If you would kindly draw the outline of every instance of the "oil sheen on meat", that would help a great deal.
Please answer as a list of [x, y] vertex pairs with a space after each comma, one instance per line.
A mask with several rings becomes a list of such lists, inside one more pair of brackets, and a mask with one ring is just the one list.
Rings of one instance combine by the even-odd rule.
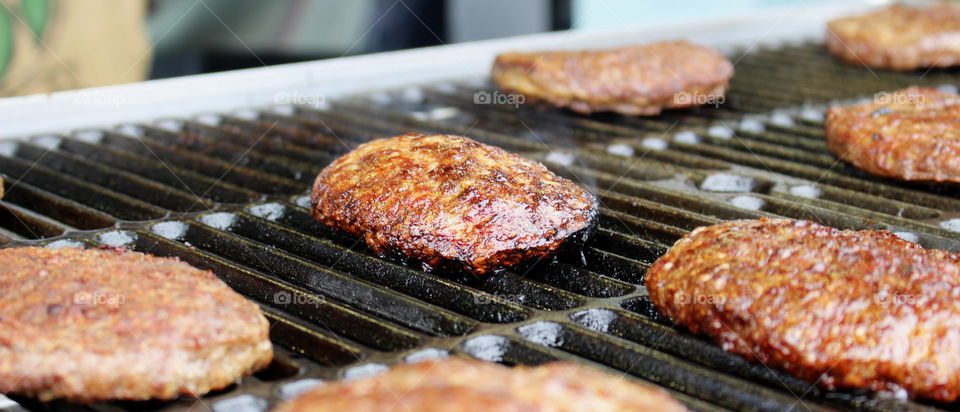
[[338, 159], [321, 172], [315, 182], [312, 194], [313, 216], [326, 225], [362, 238], [373, 251], [382, 255], [394, 255], [421, 262], [426, 270], [438, 267], [450, 267], [482, 274], [531, 259], [549, 256], [570, 238], [581, 239], [588, 234], [596, 219], [598, 203], [591, 193], [568, 180], [555, 175], [540, 164], [461, 136], [407, 134], [395, 137], [370, 141]]
[[226, 387], [270, 363], [273, 351], [269, 336], [269, 324], [257, 305], [232, 290], [211, 272], [195, 268], [174, 258], [162, 258], [124, 250], [24, 247], [0, 249], [0, 337], [0, 392], [35, 397], [42, 401], [62, 398], [74, 402], [117, 400], [173, 399], [179, 396], [199, 396], [212, 390]]
[[501, 89], [522, 94], [532, 99], [545, 100], [555, 105], [583, 113], [613, 111], [628, 115], [656, 115], [666, 108], [679, 108], [722, 103], [724, 94], [734, 73], [733, 64], [716, 50], [682, 41], [670, 41], [612, 49], [596, 50], [523, 52], [512, 52], [498, 55], [492, 69], [491, 76]]
[[806, 221], [779, 219], [731, 221], [697, 229], [680, 240], [648, 270], [646, 281], [651, 300], [662, 313], [693, 332], [705, 334], [727, 350], [776, 369], [780, 369], [830, 390], [856, 388], [904, 393], [912, 397], [951, 403], [960, 395], [960, 255], [926, 248], [901, 239], [890, 232], [841, 230]]
[[836, 156], [873, 175], [907, 181], [960, 182], [960, 132], [957, 121], [960, 116], [960, 96], [927, 88], [913, 87], [890, 93], [877, 93], [874, 102], [850, 106], [836, 106], [829, 109], [826, 121], [825, 130], [828, 148]]
[[960, 64], [960, 48], [956, 47], [960, 39], [960, 7], [950, 2], [932, 2], [932, 4], [909, 5], [897, 3], [885, 8], [862, 15], [842, 18], [830, 21], [827, 27], [826, 43], [828, 51], [836, 57], [854, 65], [902, 71], [913, 70], [926, 67], [948, 67]]
[[457, 358], [396, 366], [385, 374], [356, 380], [323, 385], [293, 400], [279, 406], [276, 412], [339, 412], [343, 411], [364, 412], [376, 412], [398, 409], [422, 412], [444, 412], [448, 411], [471, 412], [532, 412], [537, 411], [574, 412], [683, 412], [687, 409], [661, 389], [634, 382], [577, 364], [556, 362], [536, 367], [519, 366], [512, 368], [487, 362]]

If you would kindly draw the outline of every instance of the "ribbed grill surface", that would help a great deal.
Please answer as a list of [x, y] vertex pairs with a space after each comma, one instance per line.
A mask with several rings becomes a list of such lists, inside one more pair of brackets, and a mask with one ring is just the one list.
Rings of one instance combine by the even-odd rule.
[[[899, 74], [837, 64], [815, 43], [733, 53], [737, 74], [723, 106], [670, 112], [655, 118], [629, 118], [612, 115], [581, 116], [536, 105], [475, 104], [475, 93], [495, 90], [484, 80], [442, 83], [374, 93], [330, 102], [324, 108], [288, 107], [79, 132], [0, 143], [0, 169], [8, 192], [0, 208], [0, 245], [108, 245], [179, 258], [215, 272], [235, 289], [262, 305], [270, 320], [279, 358], [268, 370], [198, 401], [93, 404], [79, 409], [262, 410], [318, 381], [373, 374], [395, 363], [456, 353], [508, 364], [535, 364], [558, 359], [589, 363], [663, 386], [695, 410], [896, 410], [957, 409], [947, 405], [929, 405], [848, 393], [828, 393], [786, 375], [746, 361], [676, 327], [654, 312], [642, 283], [644, 270], [677, 239], [696, 227], [727, 219], [778, 216], [809, 219], [837, 227], [887, 229], [915, 239], [927, 247], [957, 250], [960, 238], [960, 203], [956, 187], [898, 183], [875, 178], [835, 160], [823, 143], [822, 118], [827, 103], [839, 99], [872, 98], [874, 93], [917, 84], [953, 88], [954, 70]], [[505, 273], [478, 279], [428, 273], [372, 255], [355, 239], [328, 230], [309, 217], [307, 193], [314, 177], [326, 164], [366, 140], [409, 132], [464, 134], [534, 159], [597, 192], [603, 206], [598, 233], [581, 254], [560, 256], [522, 273]], [[77, 406], [17, 399], [28, 408], [66, 410]]]

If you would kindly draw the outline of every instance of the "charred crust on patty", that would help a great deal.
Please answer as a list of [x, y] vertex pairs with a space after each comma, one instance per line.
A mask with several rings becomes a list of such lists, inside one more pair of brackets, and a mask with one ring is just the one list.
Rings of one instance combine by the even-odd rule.
[[602, 50], [521, 52], [502, 53], [496, 57], [491, 73], [492, 78], [502, 90], [522, 94], [531, 99], [541, 100], [582, 113], [611, 111], [629, 115], [658, 115], [662, 109], [691, 107], [706, 104], [721, 103], [734, 71], [732, 63], [716, 50], [682, 41], [672, 41]]
[[882, 230], [841, 230], [806, 221], [765, 219], [739, 220], [699, 228], [680, 240], [648, 270], [646, 283], [652, 303], [662, 313], [693, 332], [705, 334], [724, 349], [773, 368], [783, 370], [828, 390], [851, 389], [898, 392], [902, 389], [908, 396], [952, 403], [960, 393], [960, 303], [955, 296], [960, 287], [960, 255], [941, 250], [927, 249]]
[[960, 64], [960, 50], [955, 46], [960, 39], [960, 7], [946, 2], [941, 2], [931, 5], [912, 5], [896, 4], [867, 14], [836, 19], [827, 23], [826, 45], [829, 52], [836, 57], [851, 64], [900, 71], [907, 71], [927, 67], [948, 67]]
[[436, 412], [453, 410], [467, 412], [501, 411], [611, 412], [618, 411], [683, 412], [687, 409], [661, 389], [638, 383], [577, 364], [556, 362], [534, 367], [519, 366], [511, 368], [492, 363], [461, 358], [450, 358], [396, 366], [384, 374], [372, 377], [323, 385], [279, 406], [274, 412], [311, 412], [340, 411], [370, 412], [388, 410], [397, 405], [421, 412]]
[[363, 144], [326, 167], [316, 179], [311, 196], [312, 214], [319, 221], [333, 228], [363, 239], [370, 249], [383, 256], [397, 255], [422, 263], [425, 268], [457, 268], [477, 274], [483, 274], [533, 259], [549, 256], [568, 240], [588, 236], [596, 220], [598, 203], [594, 195], [570, 181], [555, 175], [540, 164], [461, 136], [407, 134]]
[[180, 396], [199, 396], [212, 390], [224, 388], [270, 363], [273, 351], [268, 334], [269, 326], [259, 307], [233, 291], [211, 272], [195, 268], [174, 258], [163, 258], [117, 249], [50, 249], [35, 247], [0, 248], [0, 372], [0, 392], [32, 397], [45, 401], [60, 399], [83, 403], [111, 400], [173, 399]]
[[956, 127], [956, 118], [960, 117], [960, 96], [927, 88], [911, 87], [900, 91], [877, 94], [874, 102], [848, 106], [834, 106], [828, 110], [825, 126], [825, 134], [828, 149], [837, 157], [876, 176], [907, 181], [946, 182], [960, 183], [960, 132]]

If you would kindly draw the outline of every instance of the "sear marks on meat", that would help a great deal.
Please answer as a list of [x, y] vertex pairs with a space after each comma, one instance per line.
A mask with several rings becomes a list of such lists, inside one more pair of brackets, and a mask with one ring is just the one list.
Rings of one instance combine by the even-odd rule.
[[493, 80], [504, 90], [523, 94], [528, 97], [541, 100], [582, 113], [610, 111], [628, 115], [656, 115], [666, 108], [679, 108], [722, 103], [724, 93], [734, 72], [732, 63], [715, 50], [683, 41], [671, 41], [606, 50], [515, 52], [498, 55], [492, 69]]
[[399, 365], [382, 375], [321, 386], [293, 400], [279, 406], [275, 412], [338, 412], [342, 411], [369, 412], [399, 409], [422, 412], [458, 411], [465, 412], [499, 411], [504, 412], [548, 411], [563, 412], [609, 412], [620, 411], [681, 412], [687, 409], [662, 390], [576, 364], [555, 362], [536, 367], [506, 367], [497, 364], [459, 358]]
[[863, 231], [841, 230], [806, 221], [777, 219], [731, 221], [697, 229], [680, 240], [648, 270], [646, 282], [651, 300], [662, 313], [695, 333], [707, 334], [724, 349], [788, 372], [827, 389], [850, 388], [904, 392], [911, 397], [953, 402], [960, 392], [960, 267], [960, 256], [945, 251], [926, 249], [886, 231]]
[[892, 93], [877, 93], [875, 102], [845, 107], [841, 106], [831, 107], [828, 112], [825, 127], [828, 149], [835, 155], [861, 169], [878, 176], [910, 181], [960, 182], [960, 133], [956, 120], [960, 114], [960, 96], [931, 89], [912, 87]]
[[441, 266], [467, 270], [476, 274], [483, 274], [530, 259], [551, 255], [568, 238], [585, 238], [596, 221], [598, 202], [591, 193], [569, 181], [553, 174], [540, 164], [461, 136], [407, 134], [391, 138], [375, 140], [359, 146], [324, 169], [317, 178], [312, 193], [313, 217], [329, 226], [362, 238], [374, 252], [385, 256], [393, 254], [421, 262], [427, 270]]
[[0, 392], [35, 397], [42, 401], [63, 398], [73, 402], [91, 402], [109, 400], [173, 399], [179, 396], [198, 396], [212, 390], [226, 387], [240, 378], [266, 366], [272, 360], [272, 348], [268, 335], [269, 326], [259, 307], [233, 291], [209, 271], [200, 270], [177, 260], [118, 250], [49, 249], [34, 247], [0, 249], [0, 346]]
[[826, 45], [829, 52], [837, 58], [853, 64], [901, 71], [905, 71], [928, 67], [948, 67], [960, 64], [960, 50], [956, 45], [960, 38], [960, 7], [944, 2], [928, 5], [911, 5], [897, 4], [863, 15], [842, 18], [830, 21], [827, 26]]

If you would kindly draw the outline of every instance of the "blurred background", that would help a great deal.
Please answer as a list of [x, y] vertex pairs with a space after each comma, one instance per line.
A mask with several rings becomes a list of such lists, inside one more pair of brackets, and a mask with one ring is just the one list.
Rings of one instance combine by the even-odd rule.
[[831, 0], [686, 0], [679, 2], [637, 0], [249, 0], [0, 0], [0, 96], [11, 96], [304, 61], [568, 29], [593, 30], [676, 22], [695, 18], [731, 16], [791, 4], [816, 3]]

